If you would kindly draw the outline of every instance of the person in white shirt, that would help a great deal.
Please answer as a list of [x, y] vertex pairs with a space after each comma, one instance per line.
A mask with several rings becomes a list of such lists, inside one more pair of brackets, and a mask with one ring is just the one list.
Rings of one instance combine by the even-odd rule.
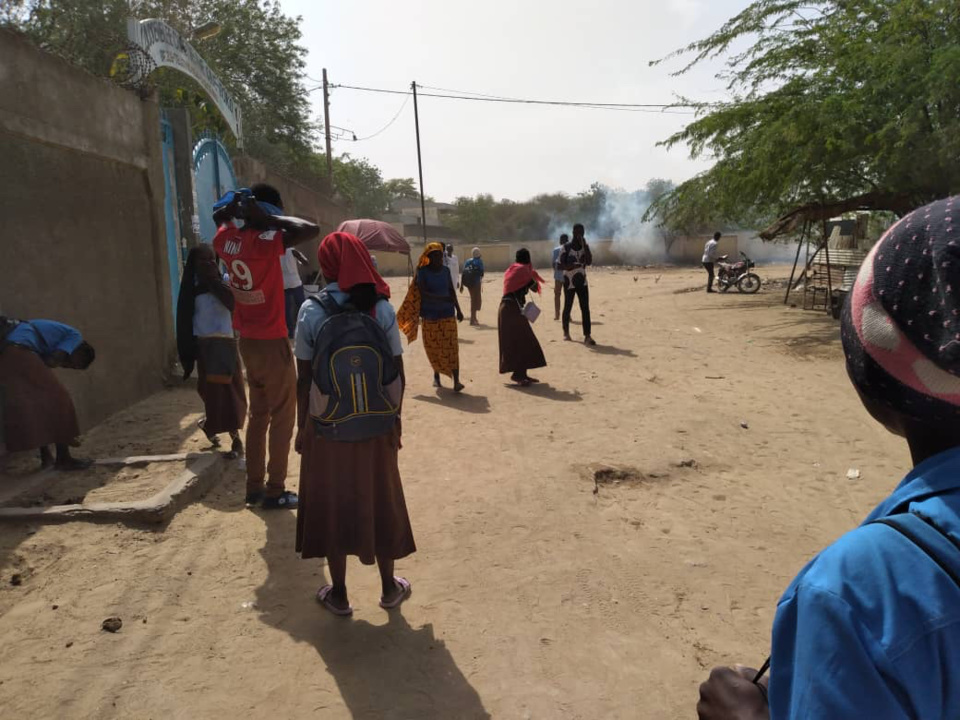
[[460, 289], [461, 285], [460, 271], [458, 258], [454, 253], [454, 248], [452, 244], [447, 244], [445, 248], [446, 251], [443, 259], [444, 265], [449, 269], [454, 288]]
[[293, 339], [295, 332], [299, 310], [305, 299], [305, 292], [299, 270], [298, 264], [308, 265], [308, 259], [298, 250], [291, 247], [280, 258], [283, 275], [283, 280], [285, 300], [285, 316], [289, 339]]
[[708, 279], [707, 292], [712, 293], [717, 292], [713, 289], [714, 277], [714, 265], [717, 257], [718, 249], [718, 242], [721, 237], [721, 232], [715, 232], [712, 238], [706, 243], [702, 259], [703, 266], [708, 274]]

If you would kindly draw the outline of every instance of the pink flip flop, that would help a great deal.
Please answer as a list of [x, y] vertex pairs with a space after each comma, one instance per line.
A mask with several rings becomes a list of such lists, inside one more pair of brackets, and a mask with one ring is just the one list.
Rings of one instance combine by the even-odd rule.
[[317, 601], [326, 609], [333, 614], [340, 617], [348, 617], [353, 615], [353, 608], [349, 606], [346, 608], [340, 608], [336, 606], [329, 600], [329, 596], [333, 589], [333, 585], [325, 585], [318, 590], [316, 597]]
[[379, 604], [382, 609], [392, 609], [401, 605], [404, 601], [410, 597], [412, 591], [412, 587], [410, 582], [404, 578], [395, 575], [394, 582], [401, 588], [402, 592], [397, 597], [397, 598], [389, 603], [385, 603], [382, 599]]

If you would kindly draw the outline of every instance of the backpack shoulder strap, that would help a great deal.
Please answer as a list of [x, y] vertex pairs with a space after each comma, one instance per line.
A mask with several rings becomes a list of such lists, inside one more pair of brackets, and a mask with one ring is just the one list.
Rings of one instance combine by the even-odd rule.
[[323, 310], [327, 313], [328, 318], [334, 315], [344, 312], [344, 308], [334, 300], [330, 293], [324, 290], [317, 295], [308, 295], [306, 300], [311, 300], [319, 304]]
[[885, 525], [897, 531], [926, 553], [954, 582], [960, 589], [960, 544], [936, 526], [931, 520], [913, 512], [907, 512], [880, 518], [869, 523]]

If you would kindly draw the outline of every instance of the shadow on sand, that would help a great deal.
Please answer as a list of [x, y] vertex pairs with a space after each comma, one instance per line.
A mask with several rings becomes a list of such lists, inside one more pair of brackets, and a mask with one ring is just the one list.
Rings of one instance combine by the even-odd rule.
[[437, 391], [437, 395], [431, 396], [420, 394], [414, 396], [410, 399], [464, 412], [478, 414], [485, 414], [490, 412], [490, 405], [486, 396], [471, 395], [464, 393], [455, 393], [450, 389], [442, 388]]
[[582, 396], [579, 392], [562, 390], [553, 387], [547, 383], [540, 382], [524, 387], [511, 383], [504, 386], [508, 388], [517, 391], [555, 401], [562, 402], [577, 402], [582, 401]]
[[[276, 512], [261, 515], [267, 529], [265, 544], [260, 552], [268, 567], [268, 577], [256, 593], [261, 622], [287, 633], [297, 642], [307, 643], [316, 649], [319, 661], [314, 669], [304, 671], [304, 683], [311, 686], [310, 676], [328, 672], [333, 678], [351, 716], [355, 718], [460, 718], [468, 720], [489, 717], [476, 690], [471, 686], [431, 624], [413, 628], [402, 615], [402, 607], [386, 614], [387, 624], [375, 625], [363, 620], [338, 618], [323, 610], [314, 599], [318, 587], [326, 583], [323, 573], [314, 574], [311, 568], [319, 568], [321, 561], [300, 561], [292, 551], [296, 520], [293, 512]], [[375, 568], [361, 567], [355, 558], [350, 558], [348, 573], [376, 572]]]

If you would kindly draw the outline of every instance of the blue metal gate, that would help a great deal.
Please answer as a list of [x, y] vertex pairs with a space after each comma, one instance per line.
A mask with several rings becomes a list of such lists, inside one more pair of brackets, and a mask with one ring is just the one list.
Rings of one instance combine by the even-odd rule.
[[164, 180], [164, 207], [168, 260], [172, 297], [172, 308], [175, 319], [178, 294], [183, 262], [179, 237], [179, 227], [177, 207], [178, 199], [174, 160], [174, 139], [172, 126], [165, 117], [161, 117], [162, 161]]
[[236, 189], [237, 183], [231, 160], [224, 145], [215, 136], [202, 137], [196, 144], [193, 152], [194, 184], [196, 194], [195, 205], [199, 220], [199, 233], [203, 242], [211, 243], [216, 232], [216, 226], [212, 218], [214, 204], [226, 191]]

